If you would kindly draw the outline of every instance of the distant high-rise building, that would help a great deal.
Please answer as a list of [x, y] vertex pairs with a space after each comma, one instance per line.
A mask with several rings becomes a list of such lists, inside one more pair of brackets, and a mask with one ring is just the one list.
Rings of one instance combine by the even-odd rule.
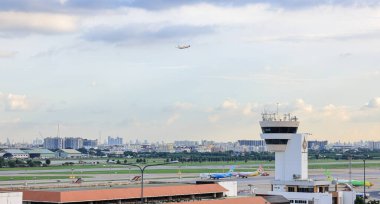
[[83, 146], [89, 148], [97, 147], [98, 143], [98, 140], [83, 139]]
[[116, 138], [109, 136], [108, 137], [108, 145], [122, 145], [123, 143], [123, 139], [119, 137], [114, 137]]
[[366, 142], [368, 143], [368, 148], [372, 150], [376, 150], [380, 149], [380, 142], [378, 141], [370, 141]]
[[44, 138], [44, 148], [49, 149], [63, 149], [64, 145], [64, 141], [63, 138], [57, 137], [47, 137], [49, 138]]
[[64, 148], [67, 149], [78, 149], [83, 147], [83, 139], [78, 137], [69, 137], [64, 139]]
[[199, 142], [197, 141], [193, 141], [184, 140], [180, 141], [174, 141], [174, 146], [183, 146], [190, 147], [194, 147], [199, 145]]
[[321, 141], [315, 140], [313, 141], [308, 141], [308, 149], [322, 150], [325, 149], [328, 143], [328, 141], [327, 140]]

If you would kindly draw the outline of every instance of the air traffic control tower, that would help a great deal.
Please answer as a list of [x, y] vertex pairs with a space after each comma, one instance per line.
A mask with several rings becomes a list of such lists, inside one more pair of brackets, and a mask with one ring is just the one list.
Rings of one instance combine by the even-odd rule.
[[308, 155], [307, 134], [301, 134], [297, 133], [299, 122], [297, 117], [286, 114], [281, 117], [276, 113], [272, 114], [264, 113], [260, 122], [260, 124], [262, 131], [261, 138], [265, 140], [267, 147], [269, 151], [275, 152], [275, 178], [271, 183], [271, 190], [266, 193], [272, 195], [281, 195], [288, 199], [290, 203], [327, 204], [353, 204], [355, 192], [337, 192], [331, 193], [329, 190], [330, 181], [316, 180], [308, 178]]
[[259, 122], [262, 130], [261, 138], [265, 140], [267, 147], [269, 151], [275, 152], [275, 180], [283, 181], [298, 180], [304, 180], [308, 179], [308, 148], [306, 134], [299, 134], [297, 133], [299, 122], [296, 116], [291, 116], [290, 114], [286, 114], [280, 117], [275, 113], [271, 114], [266, 113], [262, 114], [262, 121]]

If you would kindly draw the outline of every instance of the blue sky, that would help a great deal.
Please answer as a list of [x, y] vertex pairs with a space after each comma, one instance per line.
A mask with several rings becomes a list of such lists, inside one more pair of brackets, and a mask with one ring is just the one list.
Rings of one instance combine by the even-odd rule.
[[[209, 139], [221, 141], [234, 141], [240, 139], [258, 139], [260, 131], [258, 123], [261, 112], [274, 110], [278, 102], [280, 111], [296, 113], [302, 122], [300, 131], [312, 133], [312, 139], [326, 139], [348, 141], [363, 139], [380, 140], [380, 71], [378, 54], [380, 50], [380, 9], [378, 1], [235, 1], [153, 1], [59, 0], [55, 1], [27, 0], [4, 0], [0, 7], [0, 140], [29, 141], [41, 135], [45, 137], [56, 135], [57, 124], [61, 123], [61, 136], [80, 136], [90, 138], [99, 138], [99, 131], [104, 139], [108, 135], [123, 136], [125, 140], [146, 139], [153, 141], [194, 140]], [[191, 49], [179, 50], [174, 47], [180, 44], [191, 44]]]

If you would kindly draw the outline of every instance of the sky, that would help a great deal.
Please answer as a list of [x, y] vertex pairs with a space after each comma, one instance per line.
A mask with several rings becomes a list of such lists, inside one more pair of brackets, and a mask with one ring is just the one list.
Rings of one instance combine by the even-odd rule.
[[[205, 1], [133, 0], [0, 0], [0, 142], [5, 142], [7, 138], [14, 142], [31, 141], [38, 137], [56, 136], [58, 123], [61, 137], [80, 137], [103, 140], [108, 136], [122, 136], [125, 141], [146, 139], [150, 141], [198, 140], [235, 141], [241, 139], [260, 139], [259, 121], [263, 112], [276, 111], [278, 103], [279, 113], [294, 113], [301, 121], [299, 132], [312, 133], [311, 139], [337, 141], [380, 140], [380, 2], [372, 0], [339, 0], [335, 1], [285, 0], [281, 1], [245, 0], [228, 1], [216, 0]], [[189, 49], [175, 49], [177, 45], [192, 45]]]

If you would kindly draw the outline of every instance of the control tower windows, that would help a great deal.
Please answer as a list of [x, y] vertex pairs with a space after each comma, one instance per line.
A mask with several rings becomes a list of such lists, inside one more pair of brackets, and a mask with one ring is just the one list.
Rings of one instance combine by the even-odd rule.
[[288, 139], [265, 139], [265, 143], [268, 145], [286, 145], [288, 141]]
[[298, 127], [262, 127], [262, 132], [265, 133], [297, 133], [297, 131]]

